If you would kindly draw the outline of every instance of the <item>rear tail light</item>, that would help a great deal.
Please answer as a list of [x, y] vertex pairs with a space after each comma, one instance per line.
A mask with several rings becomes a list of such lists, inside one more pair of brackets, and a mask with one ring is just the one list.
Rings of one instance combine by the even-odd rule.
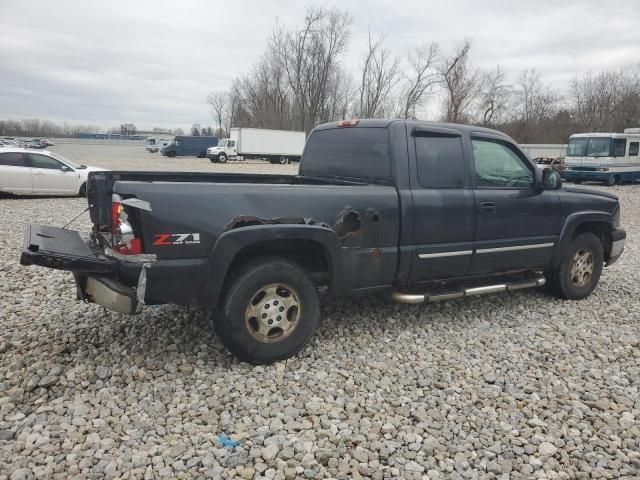
[[114, 195], [112, 200], [111, 219], [112, 247], [114, 251], [124, 255], [133, 255], [142, 253], [142, 248], [141, 239], [135, 237], [133, 230], [127, 215], [118, 195]]

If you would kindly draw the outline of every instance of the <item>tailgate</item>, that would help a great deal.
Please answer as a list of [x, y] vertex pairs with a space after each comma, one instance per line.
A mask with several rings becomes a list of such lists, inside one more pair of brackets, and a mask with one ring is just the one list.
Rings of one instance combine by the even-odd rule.
[[106, 256], [100, 249], [89, 241], [82, 238], [79, 232], [55, 227], [36, 224], [28, 224], [25, 234], [25, 239], [20, 261], [21, 265], [37, 265], [55, 269], [89, 273], [108, 273], [113, 271], [113, 261]]

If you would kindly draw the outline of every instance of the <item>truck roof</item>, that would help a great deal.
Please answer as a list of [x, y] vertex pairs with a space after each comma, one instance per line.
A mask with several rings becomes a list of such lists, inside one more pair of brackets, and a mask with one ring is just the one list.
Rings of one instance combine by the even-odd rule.
[[[356, 128], [360, 127], [367, 128], [388, 128], [392, 123], [401, 122], [405, 123], [408, 128], [421, 127], [435, 127], [456, 130], [461, 133], [487, 133], [503, 137], [513, 142], [513, 139], [504, 133], [496, 130], [474, 125], [460, 124], [440, 122], [415, 120], [393, 119], [355, 119], [358, 123], [354, 126], [346, 128]], [[315, 127], [314, 130], [323, 130], [339, 127], [339, 122], [329, 122]]]

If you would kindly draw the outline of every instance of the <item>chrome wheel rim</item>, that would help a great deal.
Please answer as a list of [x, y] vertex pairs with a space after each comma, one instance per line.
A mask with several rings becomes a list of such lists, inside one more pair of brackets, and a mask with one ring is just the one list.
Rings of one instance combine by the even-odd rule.
[[594, 261], [592, 252], [588, 249], [585, 248], [578, 251], [573, 257], [571, 269], [571, 280], [574, 285], [578, 287], [583, 287], [589, 283], [593, 274], [594, 268]]
[[298, 293], [290, 286], [280, 283], [274, 283], [261, 288], [252, 295], [245, 311], [245, 324], [248, 331], [253, 338], [262, 343], [275, 343], [283, 340], [292, 334], [299, 324], [301, 313], [301, 304]]

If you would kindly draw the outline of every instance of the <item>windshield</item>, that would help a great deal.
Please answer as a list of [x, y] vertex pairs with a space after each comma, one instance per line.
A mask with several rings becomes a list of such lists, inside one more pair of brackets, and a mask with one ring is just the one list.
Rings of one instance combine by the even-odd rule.
[[611, 137], [593, 137], [589, 138], [572, 138], [569, 142], [566, 157], [577, 157], [581, 156], [596, 157], [605, 157], [610, 155]]
[[217, 146], [220, 147], [225, 147], [226, 145], [227, 140], [225, 139], [219, 141]]
[[58, 154], [53, 152], [50, 152], [50, 156], [57, 159], [58, 160], [63, 162], [69, 166], [75, 169], [81, 169], [88, 168], [84, 165], [81, 165]]

